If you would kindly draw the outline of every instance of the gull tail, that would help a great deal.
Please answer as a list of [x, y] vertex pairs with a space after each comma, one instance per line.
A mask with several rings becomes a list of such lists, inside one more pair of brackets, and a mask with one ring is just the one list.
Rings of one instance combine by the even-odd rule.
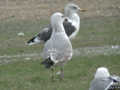
[[28, 41], [27, 40], [27, 45], [32, 45], [40, 43], [41, 41], [38, 36], [36, 36], [32, 38]]
[[45, 67], [49, 69], [49, 67], [50, 69], [52, 65], [53, 67], [54, 63], [51, 59], [50, 57], [48, 58], [42, 62], [40, 63], [46, 66]]

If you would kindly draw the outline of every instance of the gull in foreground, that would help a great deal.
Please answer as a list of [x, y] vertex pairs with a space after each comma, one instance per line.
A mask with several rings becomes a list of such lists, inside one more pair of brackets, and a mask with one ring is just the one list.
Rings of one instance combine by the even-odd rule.
[[103, 67], [99, 67], [101, 68], [98, 68], [95, 74], [94, 78], [91, 83], [89, 90], [120, 90], [120, 85], [119, 87], [120, 83], [120, 77], [116, 76], [111, 76], [107, 68]]
[[46, 68], [50, 68], [51, 69], [53, 73], [52, 75], [52, 79], [54, 79], [54, 67], [56, 66], [60, 66], [61, 70], [60, 77], [62, 80], [64, 75], [63, 72], [63, 67], [66, 62], [70, 60], [71, 60], [72, 56], [72, 46], [70, 41], [68, 37], [65, 32], [63, 25], [64, 18], [62, 14], [58, 12], [56, 13], [54, 13], [51, 17], [51, 26], [53, 30], [52, 34], [50, 39], [45, 43], [43, 51], [43, 57], [44, 61], [41, 64], [45, 65]]
[[[69, 3], [71, 4], [67, 4], [64, 10], [64, 16], [68, 17], [66, 18], [68, 19], [64, 20], [62, 24], [63, 24], [65, 31], [67, 35], [70, 39], [72, 39], [76, 36], [79, 31], [80, 27], [80, 18], [78, 14], [76, 13], [79, 11], [83, 12], [87, 10], [79, 8], [79, 6], [75, 4]], [[37, 35], [30, 39], [27, 43], [27, 45], [31, 45], [39, 43], [44, 43], [48, 40], [50, 39], [53, 29], [51, 25], [49, 25], [49, 26], [40, 31]]]

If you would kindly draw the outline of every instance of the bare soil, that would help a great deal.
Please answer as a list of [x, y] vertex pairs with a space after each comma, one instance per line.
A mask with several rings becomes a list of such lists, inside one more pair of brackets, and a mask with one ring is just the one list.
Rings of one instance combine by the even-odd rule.
[[82, 8], [84, 8], [88, 10], [87, 12], [83, 13], [81, 13], [81, 18], [85, 18], [102, 16], [120, 16], [120, 0], [0, 0], [0, 20], [3, 19], [1, 20], [6, 20], [10, 18], [20, 19], [22, 20], [26, 20], [35, 19], [33, 20], [39, 19], [37, 20], [42, 19], [48, 19], [50, 15], [54, 12], [59, 11], [63, 12], [63, 9], [66, 4], [71, 2], [75, 3], [81, 7]]

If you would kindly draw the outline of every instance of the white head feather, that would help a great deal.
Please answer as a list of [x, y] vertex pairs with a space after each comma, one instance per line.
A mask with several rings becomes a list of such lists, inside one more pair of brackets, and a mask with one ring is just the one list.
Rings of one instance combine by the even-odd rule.
[[64, 10], [64, 12], [65, 16], [70, 17], [68, 16], [74, 13], [77, 13], [80, 9], [81, 8], [77, 5], [72, 3], [68, 3], [70, 4], [67, 4]]
[[62, 24], [64, 19], [63, 18], [63, 14], [59, 12], [54, 13], [51, 17], [51, 21], [52, 27], [56, 26], [57, 25]]
[[101, 67], [99, 68], [98, 68], [95, 74], [95, 78], [105, 78], [110, 76], [110, 74], [107, 68], [105, 67]]
[[51, 17], [51, 24], [54, 31], [55, 29], [55, 33], [57, 31], [64, 31], [63, 22], [65, 18], [64, 17], [62, 13], [58, 12], [54, 13]]

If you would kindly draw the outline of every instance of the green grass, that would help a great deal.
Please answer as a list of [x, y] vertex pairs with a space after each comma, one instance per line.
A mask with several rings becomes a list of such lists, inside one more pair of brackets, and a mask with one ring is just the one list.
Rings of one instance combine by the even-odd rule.
[[81, 20], [81, 27], [78, 37], [77, 35], [77, 39], [74, 41], [73, 42], [77, 43], [75, 42], [79, 43], [75, 45], [77, 47], [84, 46], [82, 47], [87, 46], [97, 46], [110, 45], [114, 45], [118, 44], [119, 46], [120, 42], [119, 36], [120, 34], [119, 32], [120, 24], [119, 22], [120, 18], [116, 17], [117, 18], [113, 17], [99, 17], [97, 18], [96, 18], [92, 19], [94, 18], [87, 20], [89, 19]]
[[[13, 20], [9, 20], [7, 21], [0, 21], [0, 42], [3, 42], [1, 43], [0, 44], [0, 49], [1, 55], [7, 54], [7, 55], [24, 53], [28, 53], [32, 51], [33, 52], [39, 52], [39, 51], [38, 47], [42, 48], [42, 45], [31, 46], [29, 47], [24, 44], [28, 41], [28, 40], [39, 32], [42, 27], [44, 27], [49, 23], [48, 20], [32, 21]], [[119, 33], [120, 26], [120, 22], [119, 24], [120, 18], [118, 17], [97, 17], [99, 18], [85, 19], [81, 20], [81, 28], [79, 33], [75, 39], [75, 40], [71, 41], [73, 42], [73, 47], [76, 48], [90, 46], [96, 46], [113, 45], [120, 45], [120, 31]], [[25, 36], [23, 37], [16, 36], [18, 35], [16, 34], [20, 32], [24, 32], [25, 34]]]
[[[1, 53], [0, 54], [2, 55], [7, 54], [11, 55], [12, 54], [16, 54], [25, 53], [23, 52], [27, 53], [32, 51], [33, 49], [33, 53], [34, 52], [38, 51], [38, 47], [42, 47], [38, 45], [29, 47], [30, 46], [26, 46], [25, 43], [31, 38], [39, 32], [42, 27], [44, 27], [45, 23], [47, 24], [49, 22], [45, 20], [46, 21], [41, 20], [41, 21], [34, 22], [36, 21], [22, 21], [14, 20], [12, 21], [4, 21], [0, 22], [0, 41], [3, 43], [0, 43], [0, 49]], [[19, 37], [17, 34], [20, 32], [24, 32], [25, 34], [25, 36], [23, 37]]]
[[40, 65], [41, 60], [31, 61], [20, 61], [13, 63], [5, 65], [1, 65], [0, 68], [0, 89], [3, 90], [49, 90], [47, 89], [52, 90], [88, 90], [90, 81], [93, 77], [94, 73], [98, 67], [103, 66], [108, 67], [113, 74], [115, 74], [120, 75], [119, 68], [120, 68], [120, 64], [119, 59], [120, 59], [120, 55], [116, 55], [108, 56], [100, 55], [102, 56], [88, 57], [83, 57], [77, 56], [79, 57], [73, 57], [72, 61], [69, 62], [65, 67], [65, 79], [64, 81], [60, 81], [58, 80], [54, 82], [53, 83], [50, 79], [50, 74], [51, 74], [50, 70], [45, 69], [44, 67]]
[[[0, 65], [0, 90], [88, 90], [90, 82], [92, 79], [97, 68], [101, 66], [104, 66], [108, 68], [112, 74], [115, 74], [120, 75], [120, 63], [119, 58], [120, 60], [120, 55], [116, 55], [112, 54], [114, 55], [110, 55], [86, 56], [73, 56], [72, 60], [65, 65], [65, 80], [63, 81], [56, 80], [58, 81], [52, 82], [50, 79], [50, 74], [51, 74], [50, 70], [45, 69], [42, 65], [40, 65], [41, 61], [42, 61], [41, 57], [36, 57], [31, 60], [27, 61], [24, 57], [16, 58], [10, 58], [16, 60], [16, 62], [12, 62], [7, 64]], [[44, 27], [45, 25], [49, 23], [48, 20], [32, 21], [27, 21], [9, 20], [7, 21], [0, 21], [0, 55], [13, 55], [27, 53], [40, 53], [42, 49], [43, 45], [27, 46], [25, 44], [28, 40], [40, 31], [40, 28]], [[119, 24], [120, 18], [118, 17], [97, 17], [99, 18], [86, 19], [82, 19], [81, 22], [81, 28], [79, 33], [73, 42], [72, 40], [73, 48], [86, 47], [102, 46], [107, 45], [120, 45], [120, 22]], [[18, 34], [20, 32], [24, 32], [25, 36], [21, 37], [17, 36], [17, 32]], [[2, 58], [5, 59], [10, 59], [8, 58]], [[0, 58], [1, 61], [3, 59], [1, 58]]]

